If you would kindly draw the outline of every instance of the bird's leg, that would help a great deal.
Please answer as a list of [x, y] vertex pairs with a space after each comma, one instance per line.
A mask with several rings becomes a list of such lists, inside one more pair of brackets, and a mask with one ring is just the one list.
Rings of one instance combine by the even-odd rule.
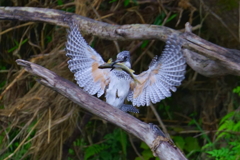
[[139, 113], [139, 110], [133, 106], [131, 105], [123, 104], [121, 108], [120, 109], [125, 112], [128, 112]]

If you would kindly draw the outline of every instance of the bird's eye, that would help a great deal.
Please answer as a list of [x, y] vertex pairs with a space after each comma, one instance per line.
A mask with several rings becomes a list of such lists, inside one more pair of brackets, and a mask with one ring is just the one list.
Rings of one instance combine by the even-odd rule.
[[124, 56], [124, 61], [128, 60], [127, 59], [127, 56]]

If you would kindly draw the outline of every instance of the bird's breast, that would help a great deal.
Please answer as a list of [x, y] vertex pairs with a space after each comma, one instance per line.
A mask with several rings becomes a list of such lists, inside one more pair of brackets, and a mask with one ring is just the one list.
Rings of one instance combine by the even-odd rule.
[[124, 78], [120, 78], [117, 76], [113, 74], [110, 77], [110, 82], [108, 87], [106, 91], [106, 102], [115, 107], [119, 108], [123, 105], [124, 101], [126, 98], [129, 92], [130, 86], [130, 80]]

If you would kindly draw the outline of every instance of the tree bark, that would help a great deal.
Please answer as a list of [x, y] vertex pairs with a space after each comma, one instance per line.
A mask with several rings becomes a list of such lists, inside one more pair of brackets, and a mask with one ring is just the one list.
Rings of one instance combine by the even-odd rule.
[[154, 155], [158, 157], [162, 160], [167, 160], [171, 159], [178, 160], [187, 160], [182, 153], [173, 143], [170, 139], [168, 139], [158, 127], [152, 124], [147, 124], [139, 120], [131, 115], [111, 106], [97, 98], [88, 94], [81, 89], [73, 83], [59, 76], [53, 72], [43, 67], [33, 63], [24, 60], [18, 59], [16, 64], [23, 66], [28, 72], [32, 74], [40, 77], [39, 82], [44, 85], [52, 89], [66, 97], [88, 111], [118, 126], [137, 137], [146, 143], [152, 150]]
[[166, 41], [167, 37], [172, 34], [176, 34], [182, 40], [184, 49], [184, 53], [186, 57], [188, 63], [194, 70], [203, 75], [211, 77], [218, 76], [226, 75], [230, 74], [240, 76], [240, 51], [238, 50], [230, 49], [219, 46], [205, 40], [191, 33], [191, 27], [188, 23], [186, 26], [185, 33], [162, 26], [151, 25], [141, 24], [123, 25], [109, 24], [84, 17], [75, 14], [57, 10], [51, 9], [38, 8], [30, 7], [0, 7], [0, 19], [5, 20], [37, 21], [50, 23], [61, 26], [67, 27], [70, 23], [74, 22], [78, 23], [81, 30], [87, 33], [95, 35], [105, 39], [116, 40], [154, 39]]

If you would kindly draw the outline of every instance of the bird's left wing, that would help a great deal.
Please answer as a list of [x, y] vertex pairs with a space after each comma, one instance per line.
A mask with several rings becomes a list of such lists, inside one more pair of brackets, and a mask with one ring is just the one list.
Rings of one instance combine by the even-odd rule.
[[140, 83], [132, 82], [130, 92], [127, 98], [130, 101], [132, 101], [133, 106], [145, 106], [145, 105], [149, 106], [151, 102], [156, 103], [167, 97], [171, 97], [171, 91], [177, 91], [175, 86], [179, 86], [184, 78], [185, 70], [186, 66], [185, 62], [185, 58], [183, 56], [181, 49], [181, 44], [176, 36], [172, 36], [167, 39], [165, 49], [160, 57], [155, 57], [152, 61], [147, 71], [143, 72], [139, 75], [134, 75]]
[[88, 45], [80, 33], [77, 25], [72, 24], [70, 25], [70, 29], [68, 32], [66, 47], [67, 57], [71, 58], [68, 62], [70, 71], [74, 73], [75, 79], [80, 87], [81, 87], [90, 94], [92, 95], [97, 94], [98, 98], [99, 97], [104, 93], [105, 89], [109, 82], [108, 78], [110, 70], [108, 69], [99, 69], [98, 66], [105, 63], [102, 58], [93, 48]]

